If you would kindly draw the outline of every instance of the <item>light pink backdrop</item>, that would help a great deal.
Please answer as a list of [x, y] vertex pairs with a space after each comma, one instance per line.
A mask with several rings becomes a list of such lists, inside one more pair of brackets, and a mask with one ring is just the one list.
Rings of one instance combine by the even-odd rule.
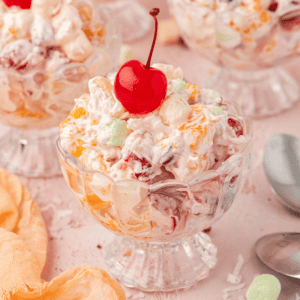
[[[300, 292], [300, 280], [292, 279], [274, 272], [265, 266], [256, 258], [253, 247], [256, 240], [265, 234], [284, 231], [300, 231], [300, 216], [292, 213], [279, 203], [271, 191], [263, 170], [262, 161], [264, 148], [269, 138], [278, 133], [286, 133], [294, 135], [300, 138], [300, 101], [292, 109], [277, 116], [262, 120], [254, 121], [254, 152], [250, 177], [243, 191], [223, 218], [213, 225], [210, 235], [218, 249], [218, 263], [207, 278], [186, 291], [181, 291], [170, 293], [142, 293], [138, 291], [125, 288], [127, 299], [186, 300], [217, 300], [222, 299], [222, 290], [233, 285], [226, 281], [228, 273], [232, 273], [237, 261], [238, 253], [246, 260], [241, 270], [242, 280], [246, 285], [241, 291], [230, 293], [230, 299], [237, 300], [239, 295], [245, 296], [246, 291], [254, 276], [259, 273], [269, 273], [275, 275], [280, 281], [283, 288], [279, 300], [295, 300], [295, 294]], [[112, 240], [113, 235], [83, 212], [75, 201], [63, 178], [59, 177], [48, 179], [30, 179], [20, 177], [21, 181], [27, 186], [41, 210], [48, 229], [49, 239], [47, 263], [42, 274], [43, 279], [48, 281], [68, 268], [83, 264], [96, 266], [107, 270], [103, 260], [104, 256], [104, 247]], [[183, 69], [186, 79], [191, 83], [196, 83], [203, 88], [216, 68], [196, 53], [177, 45], [164, 46], [157, 44], [153, 57], [152, 62], [161, 62], [179, 66]], [[130, 44], [134, 50], [136, 59], [146, 63], [153, 36], [153, 29], [147, 36], [140, 40]], [[141, 0], [149, 10], [153, 7], [159, 7], [161, 11], [159, 20], [169, 16], [165, 0]], [[300, 59], [286, 66], [300, 83]], [[96, 245], [101, 245], [100, 250]]]

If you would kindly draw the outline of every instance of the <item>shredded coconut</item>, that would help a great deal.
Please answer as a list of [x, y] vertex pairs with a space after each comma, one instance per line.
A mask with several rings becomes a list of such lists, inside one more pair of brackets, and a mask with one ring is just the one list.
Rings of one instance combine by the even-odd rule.
[[295, 297], [297, 298], [294, 300], [300, 300], [300, 297], [298, 293], [296, 293]]
[[240, 284], [236, 286], [229, 287], [222, 290], [222, 299], [224, 299], [225, 300], [230, 299], [228, 293], [231, 292], [235, 291], [240, 290], [245, 286], [245, 283], [241, 283], [243, 284]]
[[227, 281], [233, 284], [237, 284], [241, 283], [242, 278], [243, 277], [239, 274], [244, 262], [244, 260], [241, 254], [238, 255], [238, 260], [236, 265], [232, 274], [230, 272], [228, 275]]

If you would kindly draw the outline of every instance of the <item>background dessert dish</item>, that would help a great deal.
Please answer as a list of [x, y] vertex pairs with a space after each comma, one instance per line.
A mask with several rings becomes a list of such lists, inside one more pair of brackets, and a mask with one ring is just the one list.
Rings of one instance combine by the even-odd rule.
[[[109, 10], [90, 0], [78, 1], [51, 0], [39, 1], [33, 0], [29, 9], [23, 9], [17, 6], [8, 7], [1, 1], [1, 12], [2, 26], [0, 32], [1, 47], [0, 54], [0, 84], [2, 92], [0, 103], [0, 117], [2, 123], [18, 129], [8, 134], [1, 144], [0, 151], [0, 158], [1, 164], [12, 172], [35, 176], [42, 176], [52, 175], [60, 171], [56, 163], [56, 170], [39, 170], [32, 164], [25, 169], [20, 166], [24, 163], [21, 152], [27, 147], [26, 163], [29, 159], [28, 154], [33, 140], [58, 135], [56, 127], [69, 113], [73, 106], [72, 98], [77, 97], [86, 92], [88, 79], [96, 75], [104, 75], [117, 67], [120, 39], [119, 33], [114, 20]], [[52, 139], [47, 146], [52, 145], [53, 150], [51, 155], [55, 155], [55, 144]], [[41, 155], [45, 149], [35, 150], [34, 156]], [[20, 140], [28, 140], [22, 143], [22, 151], [17, 150], [20, 146]], [[35, 147], [41, 147], [45, 140], [38, 145], [35, 141]], [[14, 158], [16, 152], [20, 153]]]
[[[245, 114], [257, 117], [272, 115], [292, 106], [299, 96], [299, 88], [295, 81], [281, 69], [274, 69], [274, 67], [287, 61], [299, 55], [300, 35], [299, 28], [300, 5], [297, 1], [253, 0], [237, 0], [233, 1], [205, 0], [169, 0], [170, 9], [177, 22], [181, 35], [189, 46], [222, 68], [222, 74], [218, 75], [212, 85], [226, 97], [234, 98], [241, 106]], [[270, 96], [266, 95], [266, 90], [271, 91]]]

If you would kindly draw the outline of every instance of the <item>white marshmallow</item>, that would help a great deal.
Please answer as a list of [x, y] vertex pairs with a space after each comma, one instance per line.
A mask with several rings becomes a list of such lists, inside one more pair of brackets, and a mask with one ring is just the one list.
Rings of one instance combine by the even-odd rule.
[[83, 62], [84, 61], [93, 53], [94, 49], [94, 48], [91, 43], [86, 36], [81, 30], [76, 37], [68, 42], [63, 44], [62, 47], [63, 50], [69, 59], [79, 62]]
[[192, 111], [192, 109], [190, 105], [184, 100], [181, 97], [178, 93], [173, 93], [164, 101], [160, 108], [159, 113], [162, 118], [166, 124], [170, 124], [176, 126], [185, 123], [188, 119]]

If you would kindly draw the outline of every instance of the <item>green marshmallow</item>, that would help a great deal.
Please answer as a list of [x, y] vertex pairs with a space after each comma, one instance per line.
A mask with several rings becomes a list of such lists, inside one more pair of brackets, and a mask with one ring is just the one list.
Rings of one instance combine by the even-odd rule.
[[185, 90], [187, 83], [184, 81], [180, 79], [177, 79], [177, 84], [174, 86], [173, 91], [176, 92]]
[[223, 110], [220, 106], [215, 106], [217, 107], [213, 107], [212, 110], [212, 114], [215, 116], [225, 115], [224, 111]]
[[236, 38], [236, 36], [232, 34], [226, 34], [221, 32], [217, 32], [217, 38], [222, 41], [228, 41], [232, 40]]
[[263, 274], [254, 278], [246, 293], [246, 296], [247, 300], [277, 300], [281, 290], [281, 285], [278, 279], [274, 276], [270, 274]]
[[124, 141], [128, 134], [127, 123], [126, 121], [115, 118], [113, 118], [113, 121], [109, 124], [106, 126], [105, 130], [109, 130], [110, 132], [109, 138], [107, 139], [106, 144], [114, 146], [122, 146], [124, 143]]
[[167, 95], [171, 94], [173, 92], [177, 92], [184, 91], [186, 87], [187, 83], [184, 81], [180, 79], [176, 79], [176, 83], [177, 84], [173, 85], [172, 89], [171, 89], [167, 91]]

